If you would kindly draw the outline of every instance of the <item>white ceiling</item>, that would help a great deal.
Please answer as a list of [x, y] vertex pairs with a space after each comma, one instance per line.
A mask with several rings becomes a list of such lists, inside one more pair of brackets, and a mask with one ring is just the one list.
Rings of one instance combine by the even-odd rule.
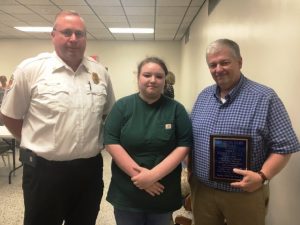
[[[49, 39], [49, 33], [27, 33], [14, 29], [15, 26], [52, 26], [55, 16], [60, 10], [69, 9], [79, 12], [85, 20], [87, 28], [88, 39], [101, 40], [181, 40], [188, 28], [200, 9], [205, 0], [0, 0], [0, 39], [22, 38], [31, 39]], [[107, 29], [111, 27], [125, 27], [148, 28], [155, 28], [155, 34], [113, 34]]]

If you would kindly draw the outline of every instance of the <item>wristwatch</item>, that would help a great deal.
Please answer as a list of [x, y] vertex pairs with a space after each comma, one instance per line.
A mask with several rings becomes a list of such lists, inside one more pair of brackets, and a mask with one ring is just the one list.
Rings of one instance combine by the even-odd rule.
[[262, 184], [265, 185], [269, 184], [269, 181], [265, 174], [261, 171], [256, 172], [261, 176], [262, 180]]

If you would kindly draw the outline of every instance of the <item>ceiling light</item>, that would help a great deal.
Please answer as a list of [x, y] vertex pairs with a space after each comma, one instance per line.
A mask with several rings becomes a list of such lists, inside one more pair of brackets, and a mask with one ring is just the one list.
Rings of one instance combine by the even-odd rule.
[[51, 27], [14, 27], [15, 29], [26, 32], [50, 32], [54, 29]]
[[154, 29], [152, 28], [109, 28], [110, 32], [115, 33], [154, 33]]

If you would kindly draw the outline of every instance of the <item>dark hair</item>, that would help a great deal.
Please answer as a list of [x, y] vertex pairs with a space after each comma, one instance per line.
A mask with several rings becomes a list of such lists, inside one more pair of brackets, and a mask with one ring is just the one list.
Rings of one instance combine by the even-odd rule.
[[160, 66], [164, 71], [166, 76], [168, 74], [168, 70], [164, 61], [161, 59], [157, 57], [148, 57], [146, 58], [139, 63], [138, 68], [138, 75], [140, 74], [141, 70], [141, 69], [145, 64], [150, 63], [155, 63], [159, 65], [160, 65]]

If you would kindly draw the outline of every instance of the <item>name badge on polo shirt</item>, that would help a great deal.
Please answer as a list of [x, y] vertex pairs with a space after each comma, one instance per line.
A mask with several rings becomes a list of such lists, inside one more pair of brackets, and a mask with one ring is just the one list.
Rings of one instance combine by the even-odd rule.
[[165, 124], [165, 129], [167, 130], [172, 129], [172, 124]]

